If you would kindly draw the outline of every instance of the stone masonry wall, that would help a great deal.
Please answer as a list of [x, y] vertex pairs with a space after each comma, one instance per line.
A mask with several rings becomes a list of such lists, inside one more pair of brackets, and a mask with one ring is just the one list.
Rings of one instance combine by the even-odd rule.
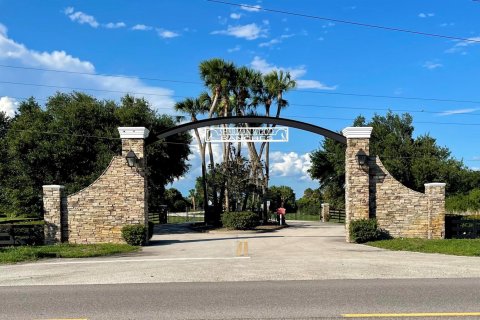
[[65, 221], [63, 221], [61, 213], [62, 211], [62, 203], [64, 206], [65, 202], [62, 200], [65, 199], [64, 192], [64, 187], [59, 185], [44, 185], [43, 188], [43, 197], [44, 215], [44, 219], [46, 223], [44, 230], [45, 234], [45, 244], [53, 244], [58, 243], [62, 241], [62, 226], [66, 225]]
[[115, 156], [105, 172], [93, 183], [88, 187], [68, 197], [68, 243], [102, 243], [106, 242], [123, 243], [121, 235], [121, 227], [126, 224], [146, 224], [147, 218], [145, 204], [145, 187], [143, 174], [136, 167], [131, 168], [127, 164], [125, 157]]
[[445, 184], [433, 183], [435, 184], [426, 184], [426, 192], [425, 194], [414, 191], [404, 186], [392, 177], [392, 176], [385, 168], [378, 157], [370, 159], [370, 209], [371, 215], [377, 219], [380, 228], [387, 230], [392, 237], [419, 238], [423, 238], [436, 239], [444, 237], [445, 212]]

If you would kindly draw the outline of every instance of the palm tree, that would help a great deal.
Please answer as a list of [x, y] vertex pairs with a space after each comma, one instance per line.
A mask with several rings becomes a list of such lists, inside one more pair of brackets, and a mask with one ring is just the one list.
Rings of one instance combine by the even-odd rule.
[[[290, 73], [282, 70], [274, 70], [263, 76], [264, 87], [263, 100], [265, 106], [266, 116], [270, 116], [270, 107], [275, 99], [277, 103], [276, 119], [280, 117], [281, 110], [287, 106], [288, 102], [283, 99], [283, 94], [289, 90], [295, 88], [296, 82], [291, 77]], [[268, 190], [269, 176], [269, 143], [267, 142], [262, 144], [260, 152], [260, 157], [263, 152], [263, 147], [265, 147], [265, 189]], [[273, 128], [276, 125], [272, 125]]]
[[[206, 97], [204, 92], [198, 99], [188, 98], [175, 104], [174, 109], [177, 111], [185, 113], [191, 116], [191, 122], [198, 121], [197, 116], [199, 114], [207, 113], [208, 109], [204, 103]], [[208, 207], [208, 185], [206, 176], [207, 172], [206, 167], [206, 142], [202, 142], [199, 132], [197, 127], [194, 130], [195, 135], [199, 148], [201, 156], [201, 162], [203, 191], [204, 199], [205, 221], [208, 222], [212, 222], [212, 215]]]

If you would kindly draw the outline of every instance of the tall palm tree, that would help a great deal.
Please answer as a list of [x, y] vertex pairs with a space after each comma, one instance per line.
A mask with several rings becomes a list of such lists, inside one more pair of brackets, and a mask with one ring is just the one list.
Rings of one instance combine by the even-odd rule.
[[[174, 107], [175, 110], [190, 115], [192, 122], [198, 121], [197, 115], [205, 113], [209, 110], [203, 102], [206, 98], [204, 92], [199, 98], [195, 99], [191, 98], [187, 98], [184, 100], [176, 103]], [[194, 131], [197, 142], [199, 147], [201, 158], [202, 181], [203, 187], [204, 204], [205, 216], [205, 220], [207, 223], [212, 221], [212, 215], [208, 207], [208, 185], [207, 181], [206, 158], [206, 142], [202, 142], [199, 132], [197, 127]]]
[[[291, 77], [290, 73], [282, 70], [274, 70], [263, 76], [265, 90], [263, 98], [265, 106], [266, 116], [270, 116], [270, 108], [275, 99], [277, 103], [276, 119], [280, 117], [281, 110], [287, 106], [288, 102], [283, 99], [283, 94], [296, 87], [296, 82]], [[265, 179], [266, 189], [268, 189], [270, 164], [269, 159], [269, 143], [267, 142], [262, 144], [261, 153], [263, 152], [263, 148], [265, 145]], [[273, 128], [276, 125], [272, 125]]]

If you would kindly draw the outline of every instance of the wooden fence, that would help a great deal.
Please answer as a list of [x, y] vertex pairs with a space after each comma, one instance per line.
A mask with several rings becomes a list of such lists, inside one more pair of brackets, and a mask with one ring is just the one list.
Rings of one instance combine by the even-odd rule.
[[331, 209], [329, 210], [330, 216], [330, 222], [346, 223], [345, 222], [345, 210], [341, 209]]
[[445, 237], [448, 238], [471, 239], [480, 238], [480, 220], [476, 219], [451, 218], [449, 220], [447, 217], [445, 227]]
[[31, 225], [23, 224], [0, 224], [0, 246], [6, 246], [29, 245], [39, 245], [44, 243], [44, 224], [35, 224]]

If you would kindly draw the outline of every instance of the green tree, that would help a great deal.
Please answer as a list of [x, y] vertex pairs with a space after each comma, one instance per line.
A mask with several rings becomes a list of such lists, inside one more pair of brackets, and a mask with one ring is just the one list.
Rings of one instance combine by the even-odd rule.
[[283, 207], [287, 210], [287, 213], [292, 213], [297, 211], [295, 199], [295, 194], [292, 188], [287, 186], [281, 185], [283, 186], [271, 186], [268, 191], [268, 194], [271, 199], [270, 210], [274, 211], [278, 208]]
[[[448, 148], [438, 146], [435, 139], [427, 135], [422, 135], [416, 138], [413, 137], [414, 128], [412, 124], [413, 118], [408, 114], [399, 115], [388, 112], [385, 116], [375, 115], [369, 123], [363, 116], [356, 117], [353, 126], [369, 126], [373, 127], [372, 135], [370, 141], [370, 155], [379, 157], [392, 176], [406, 186], [414, 190], [423, 192], [425, 182], [447, 182], [447, 195], [465, 191], [471, 189], [477, 178], [466, 168], [462, 162], [452, 158]], [[312, 178], [319, 180], [324, 201], [336, 207], [344, 207], [345, 161], [345, 146], [330, 139], [326, 138], [319, 149], [311, 153], [312, 166], [309, 171]]]
[[321, 193], [319, 189], [315, 189], [307, 188], [304, 192], [303, 197], [297, 200], [296, 203], [299, 212], [303, 214], [319, 215], [321, 210], [322, 197]]
[[164, 191], [164, 204], [167, 205], [169, 211], [172, 212], [181, 212], [185, 211], [188, 204], [188, 202], [182, 195], [180, 191], [174, 188], [171, 188]]
[[[44, 109], [32, 98], [22, 102], [17, 115], [10, 123], [7, 133], [2, 140], [9, 161], [0, 171], [2, 183], [1, 189], [0, 211], [12, 215], [26, 214], [40, 216], [42, 205], [42, 184], [59, 184], [64, 185], [68, 194], [75, 192], [89, 185], [105, 170], [113, 156], [120, 153], [121, 147], [117, 126], [146, 126], [150, 131], [150, 136], [155, 136], [163, 129], [178, 124], [172, 117], [160, 115], [150, 109], [146, 100], [125, 96], [119, 105], [112, 101], [100, 101], [86, 94], [74, 92], [70, 94], [59, 93], [49, 98]], [[190, 135], [184, 134], [173, 137], [173, 141], [180, 144], [157, 143], [146, 147], [146, 151], [149, 186], [149, 206], [153, 211], [160, 204], [165, 184], [184, 174], [188, 167], [185, 162], [189, 153]]]

